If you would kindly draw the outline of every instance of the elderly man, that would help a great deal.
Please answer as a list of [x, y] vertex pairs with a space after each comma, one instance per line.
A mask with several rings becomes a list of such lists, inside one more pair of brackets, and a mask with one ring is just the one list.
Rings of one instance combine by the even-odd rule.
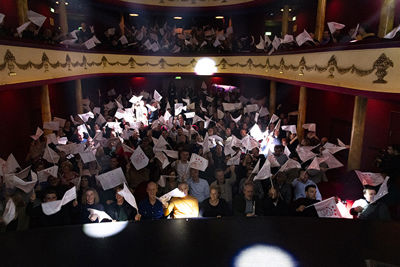
[[201, 202], [209, 197], [209, 186], [206, 180], [199, 178], [199, 170], [191, 168], [190, 171], [190, 177], [187, 182], [189, 186], [189, 193], [194, 197], [201, 203]]
[[246, 182], [243, 188], [243, 195], [238, 195], [233, 201], [233, 212], [234, 216], [242, 216], [251, 217], [255, 216], [256, 212], [256, 206], [258, 206], [262, 203], [259, 203], [254, 194], [254, 184], [251, 182]]
[[316, 199], [320, 201], [322, 200], [322, 197], [319, 191], [317, 186], [313, 181], [309, 180], [309, 176], [307, 172], [308, 171], [302, 170], [301, 169], [299, 178], [296, 178], [292, 183], [292, 184], [294, 191], [294, 200], [298, 200], [297, 199], [306, 197], [305, 190], [305, 188], [309, 185], [314, 185], [316, 189]]
[[189, 187], [186, 182], [182, 182], [178, 184], [178, 189], [184, 193], [185, 197], [175, 197], [171, 199], [169, 203], [163, 203], [164, 207], [164, 215], [167, 216], [171, 214], [172, 218], [185, 218], [198, 217], [199, 213], [199, 205], [197, 199], [189, 195]]
[[150, 220], [159, 219], [163, 218], [164, 214], [163, 213], [163, 206], [161, 202], [156, 198], [157, 191], [158, 189], [157, 184], [153, 182], [149, 182], [147, 185], [147, 189], [146, 190], [148, 197], [140, 202], [138, 207], [139, 209], [139, 214], [141, 214], [141, 219], [144, 220]]

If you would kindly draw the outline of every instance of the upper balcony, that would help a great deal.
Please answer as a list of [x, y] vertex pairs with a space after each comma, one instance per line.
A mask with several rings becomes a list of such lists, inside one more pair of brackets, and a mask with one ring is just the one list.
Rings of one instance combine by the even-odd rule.
[[2, 40], [0, 44], [0, 88], [20, 87], [25, 85], [49, 83], [79, 78], [108, 75], [157, 74], [195, 74], [195, 67], [200, 58], [207, 57], [214, 59], [217, 70], [214, 74], [239, 75], [245, 75], [279, 81], [308, 87], [340, 91], [355, 94], [378, 94], [383, 93], [400, 94], [400, 72], [396, 66], [400, 65], [400, 42], [396, 41], [359, 44], [350, 44], [290, 51], [269, 55], [262, 53], [248, 53], [216, 55], [190, 54], [181, 55], [161, 54], [148, 55], [139, 53], [133, 54], [127, 52], [93, 51], [74, 49], [68, 49], [56, 46], [48, 46]]

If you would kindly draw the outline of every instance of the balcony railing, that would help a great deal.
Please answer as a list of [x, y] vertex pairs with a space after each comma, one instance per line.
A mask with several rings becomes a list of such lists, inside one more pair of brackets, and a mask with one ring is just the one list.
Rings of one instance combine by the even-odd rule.
[[[375, 93], [400, 93], [400, 72], [398, 67], [400, 63], [400, 42], [393, 42], [356, 45], [337, 46], [322, 48], [316, 48], [284, 52], [270, 56], [263, 54], [207, 55], [216, 62], [217, 70], [216, 74], [245, 75], [274, 80], [317, 88], [330, 88], [344, 90], [363, 91]], [[105, 51], [92, 51], [70, 50], [63, 48], [2, 41], [0, 45], [0, 88], [13, 87], [28, 83], [41, 83], [87, 77], [118, 74], [164, 74], [168, 73], [185, 74], [194, 74], [194, 68], [199, 59], [207, 56], [203, 55], [187, 55], [183, 56], [131, 54]]]

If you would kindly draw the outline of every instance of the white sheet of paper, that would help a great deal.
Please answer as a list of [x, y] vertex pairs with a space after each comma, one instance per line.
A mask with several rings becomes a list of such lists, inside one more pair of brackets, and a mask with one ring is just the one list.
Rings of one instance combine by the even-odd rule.
[[42, 26], [46, 19], [46, 17], [38, 13], [31, 10], [28, 10], [27, 15], [28, 18], [31, 22], [40, 27], [42, 27]]
[[44, 133], [40, 128], [41, 127], [37, 127], [37, 129], [35, 135], [32, 135], [31, 138], [35, 140], [38, 140], [40, 136]]
[[192, 168], [197, 169], [204, 172], [208, 165], [208, 160], [194, 153], [192, 153], [189, 163], [189, 167]]
[[60, 127], [60, 125], [58, 121], [53, 121], [49, 122], [44, 122], [43, 124], [43, 128], [46, 129], [56, 131], [58, 131]]
[[281, 129], [285, 131], [289, 131], [289, 132], [297, 134], [297, 132], [296, 125], [284, 125], [280, 127], [282, 128]]
[[191, 118], [194, 118], [195, 114], [195, 112], [187, 112], [189, 113], [184, 113], [184, 114], [187, 119]]
[[98, 221], [100, 222], [105, 219], [107, 219], [111, 221], [112, 221], [112, 219], [106, 212], [94, 209], [89, 208], [86, 210], [88, 210], [90, 214], [89, 218], [92, 215], [96, 215], [98, 217]]
[[240, 160], [241, 154], [240, 152], [241, 151], [237, 152], [237, 154], [232, 157], [227, 161], [227, 165], [229, 166], [234, 165], [238, 165], [240, 164]]
[[19, 172], [20, 173], [14, 174], [21, 179], [24, 179], [28, 177], [26, 176], [28, 176], [31, 169], [31, 166], [29, 166], [27, 167]]
[[185, 197], [185, 196], [184, 192], [181, 191], [177, 188], [176, 188], [171, 191], [165, 194], [158, 199], [162, 202], [167, 201], [168, 201], [173, 197], [181, 197], [179, 198]]
[[53, 150], [47, 146], [46, 145], [45, 151], [43, 155], [43, 159], [44, 159], [50, 163], [54, 163], [55, 164], [59, 162], [60, 156]]
[[83, 162], [84, 163], [93, 162], [91, 161], [96, 161], [96, 158], [93, 152], [91, 151], [87, 152], [79, 153], [80, 156]]
[[296, 168], [301, 169], [301, 164], [298, 162], [292, 159], [288, 159], [284, 165], [282, 165], [278, 172], [281, 172]]
[[133, 153], [130, 158], [130, 159], [136, 170], [139, 170], [147, 166], [149, 162], [149, 160], [145, 153], [143, 151], [139, 145], [138, 147]]
[[73, 187], [67, 191], [65, 193], [62, 199], [60, 200], [50, 202], [46, 202], [41, 204], [42, 208], [44, 214], [49, 215], [55, 214], [56, 213], [61, 210], [62, 206], [77, 198], [76, 192], [76, 188], [75, 186]]
[[103, 190], [107, 190], [115, 187], [121, 184], [126, 182], [125, 176], [121, 168], [118, 168], [111, 171], [101, 174], [96, 177], [102, 186]]
[[154, 94], [153, 98], [157, 101], [161, 101], [162, 97], [158, 92], [157, 90], [154, 90]]
[[2, 216], [3, 222], [4, 220], [5, 225], [7, 225], [16, 218], [16, 208], [15, 204], [12, 199], [13, 198], [9, 198], [9, 200], [8, 200]]
[[355, 172], [357, 176], [362, 184], [362, 185], [366, 185], [377, 186], [383, 183], [384, 181], [384, 176], [380, 173], [363, 172], [356, 170], [355, 171]]
[[91, 118], [93, 119], [94, 118], [94, 114], [92, 112], [88, 112], [83, 114], [78, 114], [78, 115], [83, 121], [84, 122], [86, 123], [90, 117]]
[[50, 167], [46, 169], [42, 170], [37, 173], [39, 181], [39, 182], [43, 182], [47, 181], [47, 179], [50, 175], [54, 177], [57, 177], [58, 175], [58, 166], [56, 165], [51, 167]]
[[6, 14], [0, 13], [0, 24], [4, 21], [5, 15]]
[[314, 123], [306, 123], [308, 124], [303, 124], [303, 129], [307, 129], [307, 130], [312, 132], [316, 132], [316, 124]]
[[137, 203], [136, 202], [135, 198], [129, 189], [124, 182], [124, 186], [123, 190], [119, 191], [118, 194], [124, 197], [125, 201], [126, 201], [133, 207], [138, 211]]
[[4, 163], [5, 173], [13, 173], [19, 168], [21, 168], [17, 161], [12, 153], [8, 156], [8, 157], [6, 162]]
[[266, 160], [262, 167], [253, 180], [264, 180], [272, 176], [271, 171], [271, 165], [269, 161], [270, 160]]

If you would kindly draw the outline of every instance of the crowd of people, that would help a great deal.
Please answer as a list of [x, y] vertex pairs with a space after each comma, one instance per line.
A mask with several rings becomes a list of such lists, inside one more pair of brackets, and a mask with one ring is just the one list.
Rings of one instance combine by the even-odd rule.
[[[126, 95], [117, 94], [117, 90], [111, 89], [100, 108], [88, 99], [82, 99], [84, 113], [72, 115], [68, 118], [54, 118], [37, 129], [22, 168], [12, 154], [5, 160], [1, 160], [0, 206], [1, 222], [6, 230], [20, 230], [37, 227], [110, 221], [140, 221], [170, 218], [245, 216], [321, 216], [315, 205], [332, 196], [322, 196], [317, 185], [327, 180], [326, 171], [344, 166], [332, 155], [349, 147], [337, 139], [337, 144], [330, 143], [326, 137], [318, 138], [316, 134], [316, 126], [313, 122], [303, 125], [306, 132], [302, 140], [297, 139], [296, 116], [269, 114], [263, 100], [247, 99], [234, 86], [228, 90], [207, 86], [204, 82], [198, 90], [176, 90], [172, 85], [168, 89], [151, 92], [131, 92]], [[357, 203], [350, 212], [357, 217], [364, 219], [390, 219], [389, 211], [382, 197], [375, 202], [373, 195], [381, 196], [382, 181], [364, 186], [364, 200]], [[399, 158], [399, 149], [395, 145], [390, 157]], [[334, 203], [342, 203], [336, 198]], [[340, 217], [345, 217], [346, 210]]]
[[[324, 31], [322, 41], [315, 39], [314, 34], [305, 30], [295, 36], [288, 34], [284, 36], [271, 38], [263, 33], [258, 36], [245, 33], [236, 33], [230, 20], [228, 24], [219, 24], [195, 25], [183, 27], [178, 27], [174, 24], [166, 22], [162, 25], [155, 23], [131, 25], [127, 22], [110, 27], [102, 33], [92, 25], [82, 22], [79, 28], [65, 35], [58, 30], [54, 32], [49, 28], [42, 27], [46, 17], [36, 13], [31, 20], [16, 29], [6, 29], [3, 24], [7, 17], [0, 20], [0, 38], [20, 38], [26, 41], [33, 40], [48, 44], [65, 46], [70, 48], [83, 49], [118, 50], [118, 51], [149, 54], [156, 53], [176, 54], [205, 53], [230, 53], [257, 52], [270, 54], [281, 51], [294, 50], [300, 47], [310, 47], [373, 40], [380, 39], [369, 28], [367, 24], [356, 25], [357, 27], [349, 28], [342, 24], [330, 21], [327, 25], [328, 30]], [[387, 39], [398, 39], [398, 27], [391, 33], [384, 37]]]

